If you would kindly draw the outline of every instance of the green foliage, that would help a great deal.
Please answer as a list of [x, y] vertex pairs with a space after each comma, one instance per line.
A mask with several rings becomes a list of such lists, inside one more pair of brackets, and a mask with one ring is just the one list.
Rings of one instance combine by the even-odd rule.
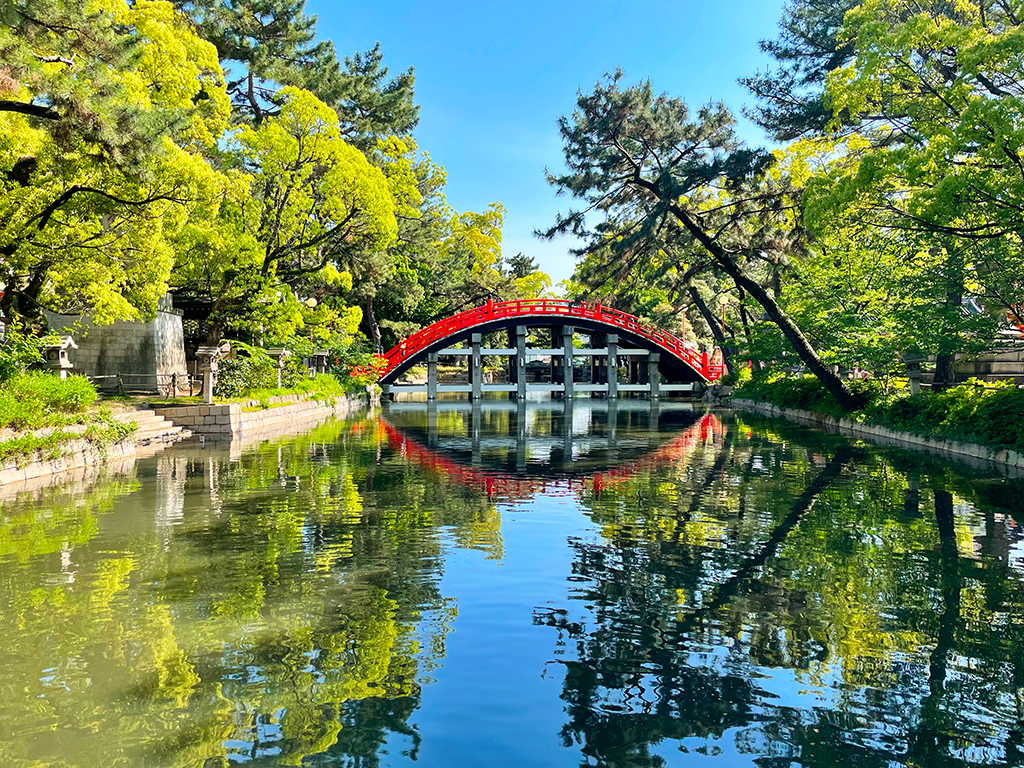
[[202, 155], [212, 151], [227, 125], [229, 103], [216, 53], [167, 2], [18, 0], [0, 10], [0, 57], [7, 66], [0, 72], [0, 272], [6, 287], [0, 304], [8, 318], [24, 317], [39, 326], [41, 306], [63, 312], [90, 312], [101, 322], [150, 316], [167, 286], [175, 254], [167, 236], [181, 225], [187, 207], [204, 214], [202, 203], [216, 174]]
[[[950, 383], [955, 352], [981, 350], [1024, 302], [1024, 247], [1018, 221], [1024, 190], [1021, 172], [1024, 63], [1019, 55], [1024, 28], [1018, 4], [964, 1], [914, 4], [900, 0], [834, 1], [794, 0], [785, 8], [780, 39], [761, 46], [776, 59], [779, 69], [744, 81], [761, 100], [753, 116], [779, 140], [801, 139], [783, 150], [784, 163], [805, 189], [801, 202], [805, 223], [813, 237], [806, 258], [792, 264], [796, 278], [784, 301], [804, 329], [820, 342], [826, 361], [867, 366], [881, 374], [897, 367], [901, 351], [920, 348], [938, 355], [937, 381]], [[963, 312], [962, 301], [974, 298], [987, 311], [977, 314]]]
[[[814, 376], [788, 376], [780, 373], [767, 371], [754, 376], [739, 387], [734, 394], [737, 397], [772, 403], [780, 407], [808, 410], [840, 417], [848, 415], [835, 399]], [[850, 390], [866, 398], [870, 402], [881, 393], [881, 384], [875, 380], [857, 380], [850, 383]]]
[[1024, 391], [1008, 383], [993, 388], [974, 381], [939, 392], [927, 392], [915, 397], [905, 396], [899, 397], [872, 410], [869, 417], [893, 428], [945, 438], [970, 441], [1000, 447], [1024, 449]]
[[[69, 442], [85, 440], [103, 449], [123, 439], [135, 431], [135, 424], [126, 424], [114, 419], [105, 410], [91, 411], [98, 396], [94, 385], [82, 376], [71, 376], [63, 380], [56, 374], [44, 372], [19, 373], [0, 385], [0, 429], [17, 431], [36, 430], [14, 435], [0, 441], [0, 461], [16, 459], [21, 463], [37, 460], [52, 460], [64, 455]], [[65, 429], [73, 425], [85, 425], [73, 431]]]
[[[885, 394], [880, 382], [869, 379], [851, 382], [851, 388], [865, 396], [867, 404], [864, 410], [854, 416], [857, 420], [882, 424], [891, 428], [934, 437], [968, 441], [996, 447], [1024, 449], [1024, 389], [1019, 389], [1009, 382], [993, 386], [974, 381], [940, 391], [924, 391], [912, 397], [906, 389], [895, 389]], [[846, 416], [832, 397], [812, 376], [792, 377], [777, 373], [770, 373], [750, 379], [735, 391], [736, 397], [771, 403], [780, 407], [806, 410], [838, 417]]]
[[88, 409], [96, 402], [97, 394], [94, 385], [83, 376], [71, 376], [64, 380], [55, 374], [44, 372], [29, 372], [17, 375], [0, 385], [0, 428], [31, 429], [75, 423], [84, 423]]
[[215, 396], [226, 399], [236, 399], [252, 391], [277, 387], [277, 365], [265, 350], [239, 342], [234, 342], [234, 355], [218, 362], [218, 372], [214, 392]]
[[314, 377], [305, 377], [287, 386], [280, 388], [273, 387], [244, 390], [244, 398], [259, 401], [262, 409], [267, 409], [273, 407], [268, 399], [286, 395], [303, 394], [312, 399], [323, 402], [328, 402], [347, 394], [347, 390], [336, 376], [329, 374], [320, 374]]
[[30, 366], [43, 362], [43, 347], [60, 342], [59, 338], [55, 333], [40, 337], [30, 333], [25, 333], [14, 327], [9, 327], [6, 331], [4, 340], [0, 345], [0, 383], [6, 382], [27, 370]]
[[345, 389], [336, 376], [330, 373], [310, 377], [302, 360], [312, 354], [313, 346], [308, 340], [293, 339], [289, 347], [292, 354], [287, 358], [281, 373], [281, 387], [277, 388], [277, 364], [264, 349], [240, 342], [232, 342], [235, 353], [232, 357], [219, 361], [217, 380], [214, 391], [215, 396], [227, 400], [249, 399], [265, 401], [271, 397], [292, 394], [305, 394], [320, 400], [327, 400], [345, 394]]

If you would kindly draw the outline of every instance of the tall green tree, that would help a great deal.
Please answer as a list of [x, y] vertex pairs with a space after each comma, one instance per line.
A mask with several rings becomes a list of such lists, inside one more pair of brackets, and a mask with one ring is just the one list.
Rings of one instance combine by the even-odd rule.
[[211, 339], [219, 339], [226, 326], [252, 328], [263, 322], [272, 336], [286, 334], [288, 327], [302, 327], [304, 309], [300, 300], [316, 292], [318, 286], [351, 288], [353, 272], [364, 254], [383, 251], [396, 235], [395, 203], [402, 198], [402, 176], [392, 176], [391, 180], [342, 137], [337, 113], [306, 90], [287, 86], [280, 91], [280, 111], [254, 126], [242, 125], [235, 133], [229, 150], [241, 163], [241, 187], [222, 203], [219, 216], [211, 220], [195, 218], [178, 238], [183, 267], [174, 277], [179, 286], [202, 286], [214, 300], [210, 327]]
[[747, 148], [735, 137], [733, 117], [722, 104], [705, 106], [692, 118], [686, 103], [663, 94], [656, 97], [649, 82], [625, 88], [620, 87], [620, 72], [597, 84], [592, 93], [580, 95], [573, 115], [560, 119], [567, 173], [549, 175], [550, 183], [586, 203], [586, 207], [558, 217], [553, 227], [540, 234], [548, 238], [567, 232], [586, 239], [576, 255], [601, 254], [613, 265], [643, 258], [663, 243], [716, 266], [765, 311], [802, 361], [847, 411], [864, 404], [824, 362], [796, 323], [764, 285], [759, 273], [767, 265], [799, 252], [799, 224], [795, 195], [786, 176], [769, 173], [775, 159], [770, 153]]
[[91, 312], [99, 322], [145, 316], [155, 311], [157, 299], [165, 292], [174, 256], [167, 236], [182, 224], [186, 202], [197, 204], [216, 173], [204, 159], [227, 126], [228, 100], [216, 53], [167, 2], [109, 0], [66, 3], [30, 0], [4, 5], [0, 41], [4, 61], [0, 86], [0, 270], [5, 290], [0, 306], [7, 316], [40, 323], [43, 308], [66, 312]]
[[[1022, 36], [1020, 3], [957, 2], [911, 3], [894, 0], [874, 0], [857, 4], [803, 0], [788, 5], [780, 40], [765, 45], [781, 64], [776, 74], [746, 80], [762, 101], [753, 115], [780, 139], [812, 132], [821, 164], [809, 183], [805, 203], [808, 225], [819, 238], [856, 245], [848, 234], [866, 225], [886, 231], [914, 266], [917, 295], [927, 300], [914, 302], [922, 334], [906, 343], [937, 353], [936, 382], [951, 382], [953, 356], [992, 336], [999, 321], [1024, 301], [1020, 214], [1024, 207], [1024, 119], [1024, 70], [1017, 54]], [[961, 304], [975, 298], [990, 311], [984, 316], [964, 314]], [[805, 99], [795, 98], [791, 86], [798, 81]], [[806, 105], [814, 103], [818, 111], [812, 120]]]
[[391, 135], [408, 136], [418, 123], [418, 107], [414, 101], [415, 77], [411, 68], [391, 78], [384, 63], [380, 44], [339, 61], [332, 41], [316, 39], [317, 17], [305, 14], [305, 0], [178, 0], [179, 7], [194, 19], [203, 37], [214, 43], [229, 75], [228, 90], [239, 118], [257, 123], [279, 111], [281, 104], [280, 88], [290, 86], [306, 89], [337, 110], [343, 136], [366, 153], [372, 152], [378, 139]]

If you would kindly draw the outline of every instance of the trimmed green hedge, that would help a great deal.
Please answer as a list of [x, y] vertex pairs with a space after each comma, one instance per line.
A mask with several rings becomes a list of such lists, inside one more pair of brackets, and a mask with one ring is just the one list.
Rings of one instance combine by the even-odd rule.
[[962, 440], [997, 447], [1024, 449], [1024, 389], [1019, 389], [1009, 383], [983, 385], [973, 381], [938, 392], [926, 391], [912, 397], [905, 388], [885, 393], [879, 381], [869, 380], [851, 382], [851, 388], [867, 397], [869, 403], [862, 411], [847, 415], [815, 377], [771, 374], [747, 381], [735, 391], [736, 397], [771, 403], [780, 407], [801, 409], [883, 425], [895, 429], [933, 437]]

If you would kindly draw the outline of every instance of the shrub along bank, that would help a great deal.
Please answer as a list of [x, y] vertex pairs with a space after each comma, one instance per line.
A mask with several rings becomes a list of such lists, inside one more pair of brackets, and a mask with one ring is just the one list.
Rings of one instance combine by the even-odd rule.
[[98, 395], [93, 384], [82, 376], [72, 376], [64, 381], [55, 374], [43, 372], [18, 372], [10, 375], [0, 386], [0, 464], [14, 460], [23, 465], [36, 460], [52, 460], [65, 456], [72, 442], [85, 440], [98, 447], [106, 447], [126, 438], [135, 431], [135, 425], [122, 423], [114, 419], [107, 408], [93, 408]]
[[972, 381], [940, 391], [924, 391], [912, 396], [905, 387], [891, 387], [887, 390], [876, 380], [853, 381], [851, 388], [867, 397], [869, 403], [861, 411], [851, 414], [844, 413], [835, 400], [813, 376], [790, 376], [774, 373], [742, 381], [735, 392], [734, 397], [769, 403], [784, 408], [801, 409], [854, 420], [935, 438], [959, 440], [994, 447], [1024, 450], [1024, 391], [1009, 382], [995, 385]]

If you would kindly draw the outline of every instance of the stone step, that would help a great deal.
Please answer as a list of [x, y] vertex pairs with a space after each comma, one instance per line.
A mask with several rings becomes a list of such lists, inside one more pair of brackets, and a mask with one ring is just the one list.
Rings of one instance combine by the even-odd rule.
[[166, 442], [173, 442], [191, 436], [191, 432], [175, 425], [170, 421], [148, 409], [139, 408], [137, 409], [125, 409], [114, 414], [114, 418], [124, 423], [134, 422], [137, 428], [134, 437], [136, 444], [141, 445]]

